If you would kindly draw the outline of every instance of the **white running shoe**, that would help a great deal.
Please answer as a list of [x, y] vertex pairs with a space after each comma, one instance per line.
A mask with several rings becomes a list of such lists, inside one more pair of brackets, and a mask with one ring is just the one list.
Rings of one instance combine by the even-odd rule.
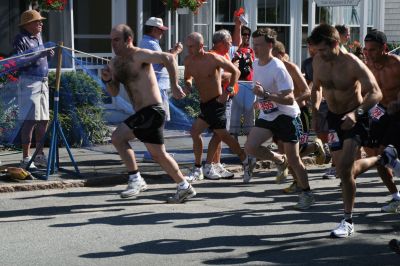
[[231, 172], [226, 169], [225, 170], [224, 164], [218, 163], [216, 164], [214, 164], [214, 168], [217, 173], [222, 177], [220, 178], [230, 179], [234, 177], [234, 173]]
[[339, 225], [333, 230], [331, 232], [331, 237], [344, 238], [351, 236], [355, 231], [354, 228], [354, 224], [351, 224], [345, 221], [345, 219], [343, 219]]
[[382, 206], [381, 211], [381, 212], [392, 213], [399, 213], [400, 211], [400, 200], [398, 200], [392, 199], [389, 203], [388, 205]]
[[312, 206], [311, 205], [315, 203], [315, 199], [313, 194], [310, 190], [310, 192], [301, 192], [299, 195], [299, 200], [297, 204], [295, 205], [294, 206], [295, 209], [304, 210], [308, 209]]
[[193, 187], [190, 184], [189, 187], [186, 189], [179, 189], [179, 186], [175, 195], [171, 197], [167, 198], [167, 203], [177, 204], [178, 203], [182, 203], [188, 199], [192, 198], [193, 197], [197, 194]]
[[243, 182], [245, 183], [249, 183], [252, 177], [254, 168], [256, 164], [256, 158], [248, 156], [247, 155], [245, 162], [247, 162], [243, 164]]
[[[20, 161], [20, 167], [24, 169], [26, 169], [28, 164], [31, 159], [31, 156], [27, 156], [29, 157], [22, 158], [24, 159]], [[33, 161], [30, 165], [29, 169], [35, 169], [37, 168], [34, 162]]]
[[202, 180], [204, 179], [203, 171], [202, 167], [198, 167], [194, 166], [192, 172], [189, 174], [190, 175], [185, 177], [188, 182], [190, 183]]
[[128, 184], [127, 189], [120, 194], [121, 198], [129, 198], [138, 195], [141, 191], [145, 191], [147, 189], [147, 185], [144, 179], [142, 178], [140, 178], [136, 181], [128, 181]]
[[325, 163], [326, 157], [326, 156], [323, 144], [320, 138], [315, 138], [314, 142], [317, 147], [317, 151], [316, 149], [315, 154], [316, 158], [315, 159], [317, 164], [319, 165], [323, 165]]
[[215, 180], [217, 180], [221, 178], [221, 176], [215, 168], [215, 166], [212, 162], [211, 164], [205, 164], [204, 169], [204, 177], [208, 179]]
[[276, 163], [277, 172], [276, 179], [276, 183], [279, 184], [280, 184], [286, 181], [286, 179], [289, 173], [288, 166], [287, 158], [286, 155], [283, 155], [283, 159], [284, 159], [283, 163], [280, 164]]
[[35, 165], [39, 167], [47, 167], [48, 157], [47, 159], [46, 155], [42, 154], [38, 154], [35, 158], [34, 161]]

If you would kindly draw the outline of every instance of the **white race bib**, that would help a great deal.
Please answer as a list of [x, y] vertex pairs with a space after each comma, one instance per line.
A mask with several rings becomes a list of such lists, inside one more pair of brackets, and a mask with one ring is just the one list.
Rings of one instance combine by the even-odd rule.
[[340, 142], [337, 132], [333, 130], [330, 130], [328, 134], [328, 143], [329, 147], [335, 148], [336, 147], [340, 147]]
[[384, 115], [386, 111], [381, 107], [377, 105], [376, 105], [369, 110], [369, 115], [372, 120], [376, 122], [380, 120], [380, 118]]
[[259, 102], [259, 109], [263, 111], [265, 115], [266, 114], [269, 114], [275, 112], [279, 110], [277, 105], [274, 102], [266, 100], [264, 100]]

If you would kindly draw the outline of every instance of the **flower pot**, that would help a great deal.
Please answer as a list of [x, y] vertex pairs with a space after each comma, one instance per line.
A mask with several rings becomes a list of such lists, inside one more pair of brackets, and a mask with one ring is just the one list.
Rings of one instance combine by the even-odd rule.
[[189, 9], [188, 7], [185, 7], [181, 8], [177, 8], [176, 10], [177, 14], [184, 15], [189, 14]]

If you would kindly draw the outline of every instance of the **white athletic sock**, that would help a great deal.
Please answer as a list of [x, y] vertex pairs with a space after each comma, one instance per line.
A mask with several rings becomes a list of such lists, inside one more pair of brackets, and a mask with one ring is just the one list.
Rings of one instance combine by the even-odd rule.
[[135, 182], [139, 181], [142, 177], [141, 178], [140, 172], [135, 173], [137, 174], [130, 174], [129, 177], [129, 181], [131, 182]]
[[183, 189], [184, 190], [189, 188], [189, 184], [187, 180], [185, 180], [181, 182], [178, 184], [178, 187], [179, 189]]
[[392, 198], [397, 201], [400, 201], [400, 193], [398, 192], [392, 194]]

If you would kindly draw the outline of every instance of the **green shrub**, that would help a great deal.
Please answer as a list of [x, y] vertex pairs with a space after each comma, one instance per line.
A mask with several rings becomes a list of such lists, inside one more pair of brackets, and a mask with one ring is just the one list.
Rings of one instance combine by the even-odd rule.
[[[59, 120], [63, 129], [64, 134], [67, 140], [69, 145], [77, 147], [103, 143], [105, 139], [110, 133], [103, 119], [103, 115], [102, 100], [105, 96], [99, 84], [87, 74], [81, 71], [73, 71], [69, 72], [63, 72], [61, 76], [60, 85]], [[55, 83], [55, 72], [49, 73], [49, 83], [51, 87]], [[54, 96], [54, 85], [50, 92], [50, 106], [53, 111], [54, 101], [52, 100]], [[51, 117], [53, 117], [53, 112], [51, 112]]]

